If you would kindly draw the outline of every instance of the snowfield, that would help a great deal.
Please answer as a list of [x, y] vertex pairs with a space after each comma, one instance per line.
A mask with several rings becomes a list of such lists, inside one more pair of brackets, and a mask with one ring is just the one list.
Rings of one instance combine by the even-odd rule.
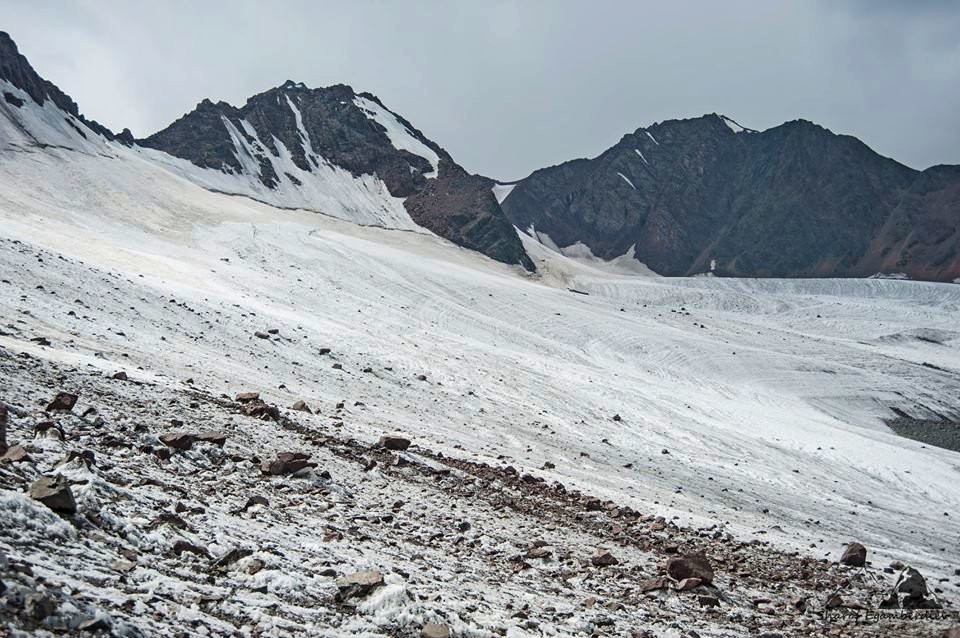
[[[474, 494], [436, 492], [431, 478], [398, 486], [389, 473], [346, 462], [347, 452], [311, 451], [334, 480], [281, 478], [259, 518], [228, 513], [239, 505], [257, 466], [192, 449], [164, 465], [134, 451], [107, 456], [116, 474], [142, 472], [139, 483], [113, 483], [75, 461], [56, 469], [76, 481], [81, 508], [101, 508], [105, 527], [122, 526], [144, 555], [161, 551], [181, 533], [216, 555], [242, 543], [260, 544], [222, 590], [195, 578], [189, 563], [174, 569], [138, 567], [118, 586], [106, 544], [84, 552], [78, 530], [24, 496], [24, 478], [50, 472], [71, 443], [32, 436], [33, 414], [60, 389], [95, 388], [103, 396], [81, 393], [81, 404], [98, 406], [108, 424], [148, 423], [153, 435], [170, 429], [169, 418], [185, 418], [185, 428], [230, 430], [226, 451], [276, 452], [309, 444], [299, 433], [220, 411], [214, 398], [252, 389], [282, 407], [301, 399], [320, 413], [296, 417], [307, 426], [370, 445], [384, 432], [401, 431], [426, 451], [418, 464], [452, 458], [530, 473], [689, 529], [717, 529], [760, 547], [834, 561], [850, 540], [865, 543], [877, 572], [895, 559], [919, 568], [942, 603], [956, 606], [960, 592], [960, 454], [896, 436], [885, 424], [895, 408], [917, 418], [960, 417], [960, 286], [891, 280], [744, 280], [640, 276], [562, 255], [521, 234], [541, 273], [532, 277], [422, 232], [367, 228], [312, 212], [278, 209], [250, 199], [207, 191], [138, 151], [111, 145], [112, 154], [26, 147], [0, 154], [0, 359], [9, 359], [0, 397], [23, 413], [12, 419], [10, 439], [30, 446], [36, 469], [0, 469], [0, 551], [59, 583], [77, 599], [111, 611], [118, 634], [173, 635], [179, 622], [203, 634], [282, 635], [416, 635], [422, 622], [447, 622], [458, 636], [584, 635], [597, 628], [606, 636], [650, 626], [658, 636], [738, 636], [753, 630], [734, 612], [689, 610], [675, 594], [666, 603], [602, 609], [617, 629], [601, 623], [584, 599], [606, 596], [590, 575], [534, 584], [546, 568], [501, 574], [485, 558], [540, 537], [589, 557], [600, 536], [512, 514]], [[371, 567], [388, 571], [386, 584], [348, 614], [326, 610], [316, 599], [337, 589], [319, 570], [331, 567], [340, 574]], [[395, 531], [386, 522], [365, 532], [375, 543], [349, 536], [349, 520], [331, 518], [349, 500], [358, 514], [383, 516], [401, 499], [414, 533]], [[194, 531], [148, 528], [150, 518], [179, 500], [202, 500], [204, 513], [182, 513]], [[609, 544], [623, 565], [655, 575], [654, 551]], [[474, 524], [454, 546], [415, 531], [464, 520]], [[204, 396], [196, 414], [176, 417], [171, 406], [189, 391]], [[920, 635], [918, 626], [878, 629], [877, 635]], [[123, 369], [133, 382], [120, 386], [106, 376]], [[736, 597], [733, 570], [717, 579]], [[254, 558], [267, 566], [249, 575]], [[253, 334], [277, 328], [268, 339]]]

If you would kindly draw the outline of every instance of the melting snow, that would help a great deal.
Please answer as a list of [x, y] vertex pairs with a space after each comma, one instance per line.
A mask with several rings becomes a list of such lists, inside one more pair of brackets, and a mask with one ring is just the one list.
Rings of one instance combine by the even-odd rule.
[[649, 165], [649, 163], [646, 159], [645, 157], [639, 149], [634, 149], [637, 155], [643, 160], [645, 164]]
[[656, 144], [659, 145], [659, 143], [649, 131], [645, 131], [646, 135]]

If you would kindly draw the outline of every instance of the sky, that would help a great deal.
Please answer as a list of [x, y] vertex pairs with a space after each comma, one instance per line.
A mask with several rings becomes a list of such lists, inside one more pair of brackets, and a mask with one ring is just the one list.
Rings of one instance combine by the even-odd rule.
[[593, 157], [618, 141], [622, 135], [658, 121], [718, 112], [754, 129], [765, 129], [796, 118], [809, 119], [836, 132], [857, 136], [880, 153], [917, 168], [960, 162], [960, 2], [945, 0], [674, 1], [657, 2], [606, 0], [440, 1], [229, 1], [0, 0], [0, 30], [7, 30], [38, 72], [74, 98], [83, 113], [117, 131], [127, 126], [140, 138], [167, 126], [205, 98], [241, 105], [249, 96], [292, 79], [314, 87], [342, 83], [373, 93], [445, 149], [468, 170], [504, 180], [519, 179], [536, 169], [578, 157]]

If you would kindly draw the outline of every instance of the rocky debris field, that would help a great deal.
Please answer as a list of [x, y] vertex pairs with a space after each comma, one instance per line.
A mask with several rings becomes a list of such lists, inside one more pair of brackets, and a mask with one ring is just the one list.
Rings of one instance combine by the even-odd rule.
[[953, 607], [918, 571], [906, 565], [873, 565], [864, 546], [837, 547], [836, 562], [780, 552], [761, 541], [741, 542], [716, 524], [696, 530], [573, 490], [534, 472], [456, 458], [426, 448], [396, 432], [366, 441], [339, 435], [352, 410], [343, 405], [315, 406], [314, 413], [271, 405], [242, 387], [230, 395], [126, 379], [0, 349], [0, 392], [7, 406], [6, 449], [0, 468], [0, 609], [10, 635], [223, 636], [344, 636], [445, 637], [594, 635], [599, 636], [937, 636], [948, 629]]

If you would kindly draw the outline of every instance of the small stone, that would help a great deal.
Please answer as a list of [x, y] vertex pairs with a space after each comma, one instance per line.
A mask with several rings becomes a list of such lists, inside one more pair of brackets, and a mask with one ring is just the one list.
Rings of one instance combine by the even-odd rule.
[[542, 559], [549, 558], [552, 554], [552, 552], [544, 547], [535, 547], [531, 549], [526, 553], [525, 557], [529, 559]]
[[77, 506], [67, 479], [60, 475], [55, 476], [43, 477], [34, 482], [29, 489], [29, 496], [45, 505], [53, 511], [69, 515], [76, 513]]
[[119, 558], [114, 560], [111, 564], [111, 568], [116, 571], [124, 573], [131, 571], [137, 566], [134, 562], [124, 559]]
[[591, 557], [591, 563], [595, 566], [602, 567], [615, 565], [620, 562], [607, 550], [601, 549], [597, 549]]
[[851, 542], [847, 546], [840, 559], [840, 563], [850, 566], [857, 567], [861, 567], [865, 565], [867, 553], [866, 548], [861, 544], [857, 542]]
[[128, 374], [124, 371], [119, 371], [114, 373], [111, 378], [115, 380], [126, 381], [128, 380]]
[[240, 392], [235, 397], [235, 401], [241, 403], [245, 403], [253, 401], [259, 400], [260, 396], [259, 392]]
[[254, 336], [260, 339], [264, 339], [265, 340], [270, 339], [270, 335], [266, 332], [259, 331], [255, 331]]
[[59, 392], [53, 400], [47, 405], [46, 410], [47, 412], [56, 411], [71, 411], [75, 405], [78, 399], [78, 395], [66, 392]]
[[297, 411], [304, 412], [309, 414], [313, 413], [307, 404], [302, 400], [297, 400], [291, 407], [292, 410]]
[[378, 444], [378, 447], [395, 451], [404, 451], [408, 449], [411, 443], [410, 439], [397, 434], [385, 434], [380, 437]]
[[365, 596], [375, 589], [384, 586], [384, 578], [381, 572], [374, 570], [365, 570], [348, 575], [337, 579], [336, 584], [338, 591], [338, 596], [339, 600], [344, 601], [353, 598], [357, 598]]
[[193, 434], [184, 432], [175, 432], [161, 435], [159, 438], [164, 445], [170, 448], [182, 450], [190, 450], [197, 436]]
[[698, 601], [701, 607], [720, 607], [720, 602], [719, 598], [715, 595], [711, 594], [700, 594], [698, 597]]
[[421, 638], [450, 638], [450, 628], [445, 624], [433, 623], [429, 623], [424, 625], [421, 631]]

